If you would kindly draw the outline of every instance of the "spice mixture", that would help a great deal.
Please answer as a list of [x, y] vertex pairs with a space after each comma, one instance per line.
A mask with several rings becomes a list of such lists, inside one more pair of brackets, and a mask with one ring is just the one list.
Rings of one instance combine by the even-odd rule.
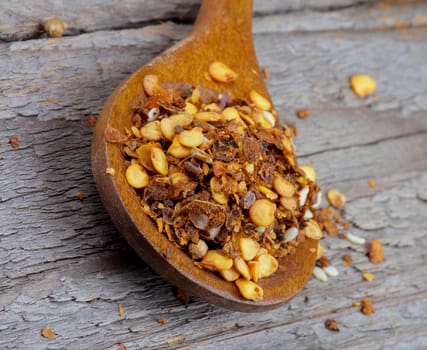
[[[315, 170], [308, 166], [297, 166], [292, 139], [295, 135], [295, 129], [282, 124], [267, 99], [254, 90], [249, 95], [249, 100], [231, 99], [229, 92], [217, 93], [207, 89], [186, 84], [162, 84], [157, 76], [146, 75], [143, 82], [145, 93], [134, 112], [132, 128], [122, 131], [109, 127], [104, 131], [107, 141], [120, 144], [124, 158], [127, 163], [126, 178], [129, 185], [134, 188], [141, 201], [141, 210], [151, 218], [160, 232], [191, 256], [197, 267], [217, 272], [226, 280], [235, 283], [243, 297], [250, 300], [260, 300], [263, 296], [263, 289], [256, 283], [261, 278], [267, 277], [277, 271], [280, 258], [293, 253], [306, 238], [321, 239], [322, 235], [321, 229], [313, 217], [313, 205], [317, 200], [318, 187], [315, 183]], [[208, 70], [215, 81], [228, 82], [238, 78], [232, 70], [220, 62], [214, 62]]]

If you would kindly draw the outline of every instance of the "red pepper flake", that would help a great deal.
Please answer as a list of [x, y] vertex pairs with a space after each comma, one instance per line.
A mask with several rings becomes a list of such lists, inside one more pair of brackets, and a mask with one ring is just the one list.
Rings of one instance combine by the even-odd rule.
[[120, 342], [115, 343], [123, 350], [128, 350], [124, 343]]
[[9, 143], [12, 147], [13, 148], [18, 148], [20, 144], [20, 142], [17, 136], [15, 135], [11, 135], [9, 139]]
[[340, 331], [338, 322], [334, 319], [329, 319], [325, 321], [325, 328], [331, 331], [339, 332]]
[[165, 324], [168, 323], [168, 319], [164, 318], [161, 318], [156, 321], [161, 324]]
[[349, 254], [347, 254], [343, 256], [343, 266], [346, 266], [347, 267], [351, 265], [353, 261], [352, 258], [353, 257]]
[[368, 180], [368, 186], [371, 188], [376, 188], [377, 185], [375, 180]]
[[370, 299], [363, 299], [361, 302], [361, 312], [366, 315], [369, 315], [376, 312], [376, 311], [371, 302]]
[[321, 267], [327, 267], [331, 265], [330, 262], [329, 258], [328, 258], [325, 256], [321, 256], [317, 261], [317, 262], [320, 266]]
[[369, 257], [370, 261], [374, 264], [376, 264], [380, 263], [384, 261], [384, 255], [381, 242], [377, 239], [373, 239], [370, 244]]
[[84, 198], [85, 197], [84, 192], [80, 191], [76, 193], [78, 194], [76, 195], [80, 202], [83, 202]]
[[56, 334], [49, 325], [42, 329], [41, 334], [44, 337], [48, 339], [52, 339], [56, 338]]
[[97, 122], [97, 118], [94, 116], [90, 116], [87, 118], [87, 122], [92, 126], [95, 126]]
[[296, 114], [298, 118], [303, 119], [309, 118], [310, 114], [309, 110], [305, 109], [298, 109], [300, 110], [296, 110]]

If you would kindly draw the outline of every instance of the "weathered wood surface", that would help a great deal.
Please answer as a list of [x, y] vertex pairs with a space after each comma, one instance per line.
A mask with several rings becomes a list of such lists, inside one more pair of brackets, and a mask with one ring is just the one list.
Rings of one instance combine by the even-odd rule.
[[[190, 26], [179, 22], [182, 17], [191, 22], [199, 1], [105, 1], [67, 2], [38, 0], [28, 4], [22, 1], [2, 1], [0, 5], [0, 38], [5, 41], [0, 46], [0, 349], [120, 349], [116, 342], [122, 342], [130, 349], [190, 348], [301, 349], [427, 349], [427, 277], [425, 273], [427, 225], [427, 5], [421, 1], [377, 3], [346, 0], [310, 1], [256, 1], [255, 43], [260, 64], [269, 68], [273, 77], [267, 82], [282, 119], [295, 122], [299, 129], [297, 144], [302, 162], [314, 164], [318, 172], [318, 181], [324, 189], [335, 187], [344, 191], [349, 199], [344, 215], [354, 226], [351, 231], [368, 239], [378, 236], [384, 244], [386, 262], [373, 266], [365, 256], [366, 249], [338, 239], [326, 238], [327, 255], [340, 271], [340, 276], [324, 283], [312, 279], [305, 289], [287, 305], [277, 310], [261, 314], [245, 314], [227, 311], [193, 298], [187, 308], [175, 300], [173, 287], [160, 278], [135, 256], [112, 225], [99, 200], [90, 171], [90, 151], [92, 128], [86, 121], [89, 115], [98, 114], [106, 98], [123, 78], [186, 34]], [[34, 27], [52, 13], [64, 15], [73, 25], [65, 37], [58, 39], [37, 38]], [[378, 90], [374, 97], [359, 99], [348, 89], [348, 76], [358, 72], [371, 73], [378, 81]], [[378, 312], [366, 317], [350, 304], [364, 297], [370, 297]], [[324, 329], [324, 320], [336, 318], [342, 327], [338, 334]], [[53, 341], [42, 338], [39, 331], [49, 324], [58, 335]], [[308, 106], [312, 115], [306, 120], [297, 120], [293, 110]], [[341, 256], [349, 252], [353, 255], [354, 263], [350, 268], [341, 267]], [[7, 139], [14, 134], [22, 141], [18, 149], [11, 149]], [[370, 283], [362, 280], [361, 271], [374, 272], [375, 280]], [[374, 190], [367, 185], [368, 179], [376, 179], [378, 186]], [[126, 316], [121, 320], [117, 308], [122, 303]], [[82, 203], [75, 197], [79, 190], [86, 194]], [[177, 23], [152, 24], [167, 19]], [[169, 319], [167, 324], [156, 323], [159, 318]]]

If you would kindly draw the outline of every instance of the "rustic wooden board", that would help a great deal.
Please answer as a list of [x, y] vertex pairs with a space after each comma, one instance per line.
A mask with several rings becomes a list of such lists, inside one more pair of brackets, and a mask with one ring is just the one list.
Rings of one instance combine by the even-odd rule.
[[[31, 6], [2, 0], [0, 11], [1, 38], [10, 42], [0, 43], [0, 261], [0, 349], [120, 349], [116, 342], [122, 342], [130, 349], [192, 348], [201, 349], [235, 348], [256, 349], [296, 348], [301, 349], [418, 349], [427, 348], [427, 278], [425, 273], [427, 226], [427, 31], [425, 24], [426, 5], [421, 2], [375, 4], [341, 1], [303, 2], [256, 1], [257, 16], [254, 21], [255, 43], [260, 63], [270, 69], [269, 89], [282, 118], [297, 125], [299, 129], [297, 144], [301, 162], [315, 164], [320, 185], [325, 189], [335, 187], [345, 191], [349, 202], [343, 215], [354, 224], [351, 231], [368, 239], [378, 237], [384, 244], [386, 262], [372, 266], [365, 255], [366, 249], [335, 238], [326, 238], [327, 255], [341, 274], [326, 284], [312, 279], [305, 289], [286, 306], [264, 314], [245, 314], [224, 310], [192, 298], [187, 308], [176, 301], [173, 287], [155, 274], [133, 253], [112, 225], [99, 200], [90, 171], [90, 147], [93, 127], [86, 122], [88, 116], [99, 112], [106, 98], [123, 78], [187, 33], [189, 25], [169, 23], [146, 26], [141, 24], [164, 19], [193, 18], [195, 14], [182, 7], [197, 8], [197, 1], [126, 1], [119, 5], [106, 1], [104, 7], [95, 2], [77, 2], [75, 17], [85, 19], [63, 38], [14, 41], [34, 36], [33, 25], [54, 7], [63, 9], [66, 5], [59, 1], [34, 1]], [[348, 76], [357, 72], [368, 72], [378, 80], [378, 91], [372, 98], [359, 99], [348, 89]], [[364, 297], [370, 297], [378, 311], [366, 317], [350, 304]], [[342, 327], [338, 334], [324, 329], [324, 320], [336, 318]], [[39, 331], [49, 324], [59, 336], [53, 340], [42, 338]], [[294, 110], [308, 106], [312, 115], [306, 120], [296, 119]], [[341, 267], [341, 256], [350, 252], [355, 262], [351, 268]], [[12, 149], [7, 140], [15, 133], [21, 141], [19, 149]], [[374, 272], [375, 280], [370, 283], [362, 280], [361, 271]], [[28, 27], [17, 26], [31, 9], [33, 16]], [[118, 313], [118, 303], [123, 304], [125, 315], [122, 320]], [[75, 197], [79, 190], [86, 194], [83, 203]], [[374, 178], [378, 185], [374, 190], [366, 183]], [[111, 11], [119, 13], [117, 22], [111, 22]], [[157, 323], [162, 318], [169, 320], [165, 325]], [[97, 24], [87, 25], [91, 18]]]

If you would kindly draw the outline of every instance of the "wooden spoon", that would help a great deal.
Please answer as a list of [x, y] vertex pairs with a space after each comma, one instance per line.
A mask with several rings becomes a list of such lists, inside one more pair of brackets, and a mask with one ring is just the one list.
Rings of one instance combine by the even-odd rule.
[[[286, 257], [280, 261], [280, 269], [272, 276], [258, 282], [264, 290], [264, 300], [256, 302], [243, 299], [234, 284], [223, 280], [214, 273], [197, 268], [190, 257], [157, 231], [150, 218], [143, 214], [138, 197], [126, 182], [124, 161], [118, 146], [114, 144], [107, 143], [104, 137], [104, 130], [109, 126], [123, 131], [125, 127], [130, 128], [132, 124], [132, 108], [143, 93], [142, 81], [145, 74], [157, 74], [163, 82], [186, 82], [196, 85], [201, 85], [219, 91], [229, 91], [232, 96], [248, 99], [249, 93], [252, 89], [269, 98], [254, 51], [252, 35], [252, 0], [204, 0], [194, 27], [186, 38], [140, 69], [119, 85], [106, 103], [97, 124], [93, 140], [92, 155], [92, 163], [95, 180], [103, 203], [118, 229], [137, 253], [158, 273], [168, 281], [190, 294], [222, 307], [245, 312], [257, 312], [275, 308], [285, 303], [305, 285], [311, 275], [315, 261], [317, 242], [309, 239], [298, 247], [295, 254]], [[205, 79], [205, 75], [211, 62], [216, 60], [225, 63], [238, 73], [238, 78], [235, 82], [223, 84]], [[114, 177], [106, 173], [106, 168], [112, 168], [116, 171]]]

